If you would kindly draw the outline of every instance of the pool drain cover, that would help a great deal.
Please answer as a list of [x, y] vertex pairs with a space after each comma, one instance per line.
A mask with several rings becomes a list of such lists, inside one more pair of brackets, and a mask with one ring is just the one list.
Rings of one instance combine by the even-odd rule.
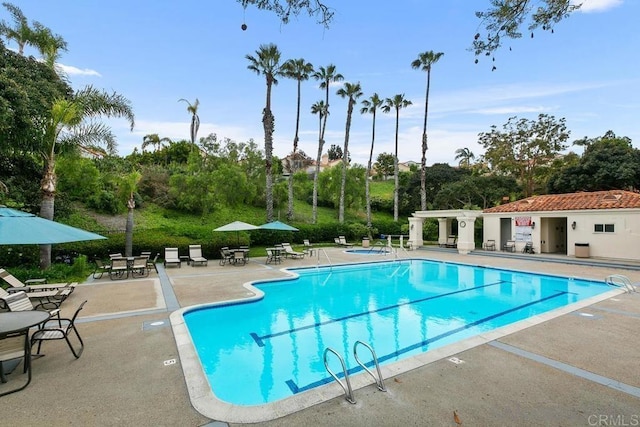
[[452, 357], [448, 359], [447, 360], [457, 365], [458, 364], [466, 363], [464, 361], [456, 357]]
[[162, 363], [164, 363], [164, 366], [168, 366], [176, 364], [176, 359], [168, 359], [170, 360], [166, 360]]

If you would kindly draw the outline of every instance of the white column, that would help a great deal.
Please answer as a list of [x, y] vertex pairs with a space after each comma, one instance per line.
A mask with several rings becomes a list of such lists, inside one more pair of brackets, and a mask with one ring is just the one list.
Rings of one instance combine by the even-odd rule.
[[447, 243], [447, 239], [449, 235], [450, 225], [450, 220], [447, 218], [438, 218], [439, 227], [438, 240], [438, 245], [443, 246]]
[[413, 249], [423, 246], [424, 242], [422, 237], [423, 235], [423, 226], [424, 218], [408, 217], [409, 225], [409, 238], [408, 245]]
[[457, 246], [459, 254], [467, 254], [471, 251], [475, 249], [474, 233], [474, 229], [475, 217], [460, 216], [462, 217], [457, 217], [458, 223], [458, 235]]

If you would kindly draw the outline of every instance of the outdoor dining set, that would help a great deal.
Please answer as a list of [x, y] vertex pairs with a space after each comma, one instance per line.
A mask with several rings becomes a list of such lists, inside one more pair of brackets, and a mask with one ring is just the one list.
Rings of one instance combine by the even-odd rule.
[[109, 262], [105, 263], [98, 259], [94, 260], [96, 267], [93, 273], [93, 279], [100, 279], [106, 272], [111, 280], [125, 279], [130, 277], [134, 278], [147, 277], [153, 268], [157, 273], [156, 263], [160, 253], [156, 254], [152, 260], [151, 256], [151, 252], [142, 252], [137, 256], [124, 256], [120, 253], [114, 253], [109, 255]]

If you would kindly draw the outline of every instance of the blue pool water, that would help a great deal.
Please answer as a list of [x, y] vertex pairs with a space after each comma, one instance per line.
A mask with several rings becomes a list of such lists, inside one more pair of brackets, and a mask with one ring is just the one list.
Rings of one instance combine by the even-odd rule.
[[[424, 352], [606, 292], [608, 288], [602, 283], [512, 271], [421, 260], [403, 260], [321, 268], [294, 269], [299, 276], [295, 279], [253, 284], [265, 292], [264, 298], [258, 301], [186, 311], [184, 318], [213, 393], [221, 400], [238, 405], [256, 405], [273, 402], [330, 382], [323, 360], [324, 348], [331, 347], [343, 355], [350, 373], [360, 372], [360, 368], [353, 358], [352, 347], [357, 340], [372, 344], [382, 365]], [[339, 362], [333, 361], [330, 368], [339, 372]], [[361, 353], [361, 360], [371, 360]]]

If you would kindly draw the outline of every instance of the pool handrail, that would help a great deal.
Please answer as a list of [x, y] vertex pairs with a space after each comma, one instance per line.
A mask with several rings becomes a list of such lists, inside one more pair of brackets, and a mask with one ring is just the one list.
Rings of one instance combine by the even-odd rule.
[[[344, 360], [335, 350], [330, 347], [327, 347], [324, 352], [324, 361], [325, 367], [329, 374], [335, 379], [345, 392], [345, 398], [349, 403], [354, 404], [356, 403], [355, 399], [353, 395], [353, 391], [351, 386], [349, 377]], [[330, 351], [332, 353], [337, 357], [340, 362], [342, 366], [344, 377], [346, 381], [347, 387], [342, 382], [336, 375], [329, 367], [327, 359], [327, 355]]]
[[324, 253], [324, 254], [328, 261], [329, 262], [330, 270], [331, 272], [333, 266], [331, 260], [326, 252], [323, 248], [318, 248], [317, 251], [317, 266], [319, 266], [320, 260], [320, 252]]
[[613, 274], [605, 277], [605, 283], [610, 286], [617, 287], [624, 289], [628, 293], [632, 293], [637, 292], [636, 287], [631, 282], [631, 281], [627, 276], [619, 274]]
[[[384, 384], [378, 361], [376, 354], [373, 348], [368, 344], [362, 341], [358, 340], [354, 344], [353, 351], [354, 357], [357, 363], [373, 378], [376, 383], [378, 389], [383, 392], [387, 391]], [[360, 360], [357, 353], [357, 347], [359, 344], [369, 349], [372, 355], [373, 360], [372, 361], [376, 368], [378, 376], [377, 378]]]

